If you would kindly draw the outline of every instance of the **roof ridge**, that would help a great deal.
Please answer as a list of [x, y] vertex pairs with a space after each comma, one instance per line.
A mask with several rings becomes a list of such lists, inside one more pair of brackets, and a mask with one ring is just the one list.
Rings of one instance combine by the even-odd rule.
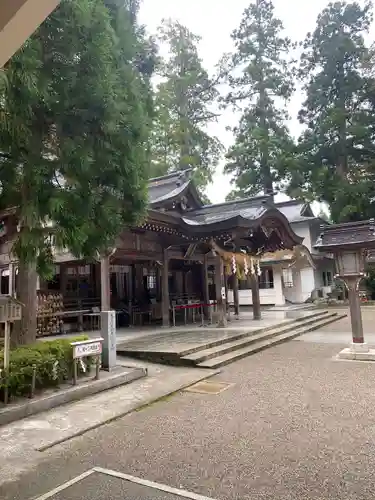
[[198, 209], [196, 210], [202, 210], [210, 208], [216, 208], [222, 206], [228, 206], [235, 203], [244, 204], [247, 202], [252, 201], [256, 201], [262, 199], [266, 202], [266, 201], [270, 200], [271, 196], [272, 195], [257, 195], [253, 197], [251, 197], [238, 199], [236, 200], [232, 200], [219, 203], [215, 203], [207, 205], [204, 205]]
[[148, 182], [150, 183], [162, 180], [166, 180], [175, 177], [179, 178], [182, 177], [186, 177], [188, 173], [189, 175], [193, 169], [191, 168], [188, 169], [179, 171], [175, 171], [165, 175], [151, 178], [149, 178]]
[[292, 200], [288, 200], [279, 202], [275, 202], [275, 205], [278, 206], [296, 205], [300, 204], [305, 205], [309, 202], [307, 202], [302, 200], [294, 199], [290, 199]]

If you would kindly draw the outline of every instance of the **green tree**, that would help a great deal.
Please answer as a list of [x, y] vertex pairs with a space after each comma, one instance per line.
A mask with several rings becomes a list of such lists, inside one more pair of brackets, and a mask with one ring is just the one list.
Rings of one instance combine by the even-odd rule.
[[211, 78], [203, 66], [198, 51], [199, 38], [178, 22], [165, 20], [159, 30], [158, 37], [160, 43], [168, 49], [168, 55], [160, 60], [159, 75], [161, 80], [156, 89], [155, 102], [155, 117], [153, 135], [153, 175], [161, 175], [172, 171], [192, 168], [197, 185], [201, 192], [211, 180], [222, 151], [222, 145], [216, 137], [210, 134], [207, 127], [217, 118], [217, 113], [214, 108], [219, 94], [216, 87], [219, 78]]
[[368, 30], [372, 20], [371, 4], [367, 3], [363, 8], [357, 3], [336, 2], [330, 4], [319, 14], [314, 32], [307, 35], [300, 65], [301, 75], [305, 82], [306, 99], [299, 114], [300, 120], [307, 127], [300, 139], [298, 168], [293, 175], [293, 191], [299, 193], [307, 190], [317, 199], [328, 203], [333, 221], [357, 220], [375, 214], [371, 201], [375, 194], [374, 189], [373, 175], [369, 175], [369, 164], [374, 161], [374, 132], [375, 116], [369, 93], [373, 81], [368, 66], [370, 54], [364, 40], [364, 35]]
[[149, 79], [152, 71], [152, 50], [136, 21], [136, 10], [131, 10], [122, 2], [94, 0], [63, 0], [58, 8], [26, 43], [5, 68], [8, 84], [4, 86], [0, 97], [0, 182], [1, 190], [0, 203], [2, 207], [16, 206], [18, 229], [12, 228], [15, 239], [13, 251], [19, 260], [19, 298], [25, 305], [24, 318], [16, 339], [20, 344], [35, 340], [36, 310], [36, 270], [43, 275], [48, 274], [54, 248], [68, 248], [77, 256], [90, 258], [112, 245], [123, 226], [136, 223], [146, 210], [146, 187], [150, 160], [148, 144], [151, 106]]
[[239, 28], [232, 33], [235, 49], [231, 63], [231, 71], [228, 82], [231, 88], [225, 100], [227, 104], [233, 105], [243, 112], [238, 126], [234, 128], [235, 143], [228, 151], [225, 172], [233, 176], [232, 182], [235, 188], [229, 197], [246, 196], [257, 194], [261, 191], [269, 193], [282, 186], [287, 176], [290, 161], [292, 161], [294, 145], [286, 125], [287, 115], [285, 108], [293, 91], [293, 61], [289, 60], [293, 45], [289, 38], [284, 36], [282, 22], [275, 17], [273, 3], [269, 0], [257, 0], [244, 11]]
[[322, 208], [321, 208], [317, 216], [319, 218], [328, 223], [331, 223], [331, 220], [330, 215], [327, 211]]

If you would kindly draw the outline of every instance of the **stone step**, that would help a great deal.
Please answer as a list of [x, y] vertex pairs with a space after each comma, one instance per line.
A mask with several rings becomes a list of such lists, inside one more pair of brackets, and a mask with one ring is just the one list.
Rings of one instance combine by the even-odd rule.
[[258, 341], [240, 349], [237, 349], [217, 357], [212, 358], [197, 364], [196, 366], [202, 368], [219, 368], [236, 361], [274, 345], [290, 340], [305, 333], [309, 332], [346, 317], [346, 314], [331, 313], [326, 317], [304, 326], [304, 325], [299, 326], [297, 330], [277, 334], [270, 338], [259, 340]]
[[[117, 354], [148, 360], [155, 362], [180, 365], [182, 363], [181, 358], [204, 350], [224, 345], [228, 343], [247, 338], [253, 335], [267, 332], [277, 327], [273, 324], [265, 327], [250, 331], [245, 329], [232, 331], [229, 329], [219, 329], [213, 326], [209, 329], [216, 332], [216, 337], [211, 340], [204, 340], [205, 330], [202, 328], [202, 338], [201, 342], [187, 346], [183, 343], [184, 333], [181, 332], [176, 335], [183, 341], [176, 343], [176, 348], [172, 350], [169, 348], [164, 350], [162, 342], [156, 342], [157, 346], [155, 345], [155, 341], [167, 335], [165, 334], [147, 338], [149, 343], [145, 344], [141, 339], [138, 343], [125, 342], [117, 346]], [[323, 317], [330, 313], [326, 310], [318, 310], [305, 316], [288, 319], [276, 326], [280, 326], [294, 325], [293, 327], [300, 322], [313, 318]], [[173, 342], [173, 335], [166, 340]], [[192, 363], [188, 361], [187, 364], [191, 365]], [[232, 326], [236, 323], [232, 321]]]
[[329, 313], [327, 310], [326, 314], [315, 315], [309, 315], [303, 318], [299, 318], [300, 322], [296, 323], [295, 321], [280, 324], [269, 328], [269, 329], [261, 331], [258, 330], [240, 338], [230, 338], [227, 342], [212, 346], [205, 345], [200, 349], [192, 353], [181, 355], [181, 361], [185, 364], [196, 365], [205, 361], [248, 346], [260, 340], [266, 340], [277, 335], [294, 331], [301, 326], [306, 326], [314, 323], [324, 318], [337, 316], [337, 313]]
[[[229, 334], [216, 340], [185, 349], [179, 352], [178, 354], [180, 358], [184, 358], [186, 356], [192, 355], [203, 350], [221, 346], [231, 342], [241, 340], [257, 334], [264, 334], [276, 328], [283, 327], [289, 325], [294, 325], [309, 319], [318, 318], [332, 314], [329, 310], [321, 310], [305, 316], [298, 317], [287, 320], [277, 325], [272, 325], [250, 331], [245, 330], [241, 332], [237, 332], [232, 334]], [[218, 332], [221, 330], [214, 327]], [[232, 326], [234, 323], [232, 320]]]

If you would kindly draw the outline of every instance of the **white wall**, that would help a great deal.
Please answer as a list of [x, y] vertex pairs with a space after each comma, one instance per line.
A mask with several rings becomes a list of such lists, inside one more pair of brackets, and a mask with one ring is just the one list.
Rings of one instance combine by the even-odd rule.
[[284, 293], [286, 301], [292, 303], [299, 303], [303, 302], [303, 301], [301, 297], [301, 281], [299, 271], [293, 268], [292, 267], [293, 279], [293, 286], [291, 287], [284, 287]]
[[[320, 266], [318, 261], [316, 269], [308, 267], [301, 270], [301, 290], [298, 296], [291, 291], [286, 293], [286, 299], [293, 301], [305, 302], [311, 295], [311, 292], [316, 289], [323, 289], [323, 294], [330, 293], [331, 291], [331, 287], [323, 287], [323, 271], [331, 271], [334, 275], [334, 262], [325, 261]], [[321, 231], [320, 228], [320, 221], [316, 219], [309, 222], [290, 223], [292, 228], [296, 234], [304, 238], [302, 244], [307, 247], [312, 254], [316, 254], [319, 253], [314, 247]]]
[[[259, 290], [260, 300], [260, 305], [285, 305], [285, 299], [282, 284], [281, 271], [277, 268], [273, 267], [273, 272], [274, 288], [261, 289]], [[252, 305], [252, 292], [250, 288], [245, 290], [239, 290], [239, 305]], [[233, 303], [233, 291], [228, 289], [228, 297], [229, 303]]]
[[285, 305], [285, 295], [283, 285], [282, 275], [282, 271], [280, 267], [273, 267], [274, 288], [275, 296], [275, 304], [276, 306], [280, 306]]
[[[275, 295], [276, 297], [275, 289], [260, 289], [260, 305], [275, 305]], [[240, 306], [243, 305], [252, 305], [252, 295], [251, 288], [247, 290], [239, 290], [239, 302]], [[229, 303], [233, 303], [233, 291], [228, 289], [228, 297]]]
[[319, 254], [321, 253], [313, 247], [316, 243], [318, 238], [321, 233], [321, 221], [319, 220], [315, 220], [310, 223], [310, 230], [312, 246], [312, 253]]
[[312, 291], [316, 288], [315, 271], [312, 267], [307, 267], [300, 270], [301, 278], [301, 302], [305, 302], [311, 295]]
[[307, 247], [310, 252], [312, 251], [312, 242], [310, 228], [310, 223], [308, 222], [300, 222], [298, 223], [291, 223], [291, 227], [295, 233], [299, 236], [304, 238], [302, 244], [306, 247]]

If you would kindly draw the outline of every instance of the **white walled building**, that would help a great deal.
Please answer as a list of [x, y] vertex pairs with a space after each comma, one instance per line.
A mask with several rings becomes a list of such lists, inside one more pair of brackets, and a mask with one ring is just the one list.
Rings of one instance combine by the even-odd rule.
[[[296, 234], [304, 238], [303, 247], [294, 252], [278, 252], [274, 254], [265, 255], [262, 260], [261, 267], [262, 272], [259, 283], [260, 289], [260, 299], [262, 305], [271, 305], [300, 304], [305, 302], [310, 298], [324, 297], [332, 291], [331, 287], [334, 275], [334, 261], [332, 257], [323, 255], [314, 249], [314, 245], [320, 233], [320, 225], [324, 222], [319, 217], [315, 217], [309, 204], [296, 200], [276, 203], [277, 208], [284, 214], [290, 223], [293, 230]], [[240, 305], [252, 305], [252, 295], [247, 282], [243, 281], [240, 284], [239, 297]], [[231, 303], [234, 297], [230, 289], [228, 298]]]

